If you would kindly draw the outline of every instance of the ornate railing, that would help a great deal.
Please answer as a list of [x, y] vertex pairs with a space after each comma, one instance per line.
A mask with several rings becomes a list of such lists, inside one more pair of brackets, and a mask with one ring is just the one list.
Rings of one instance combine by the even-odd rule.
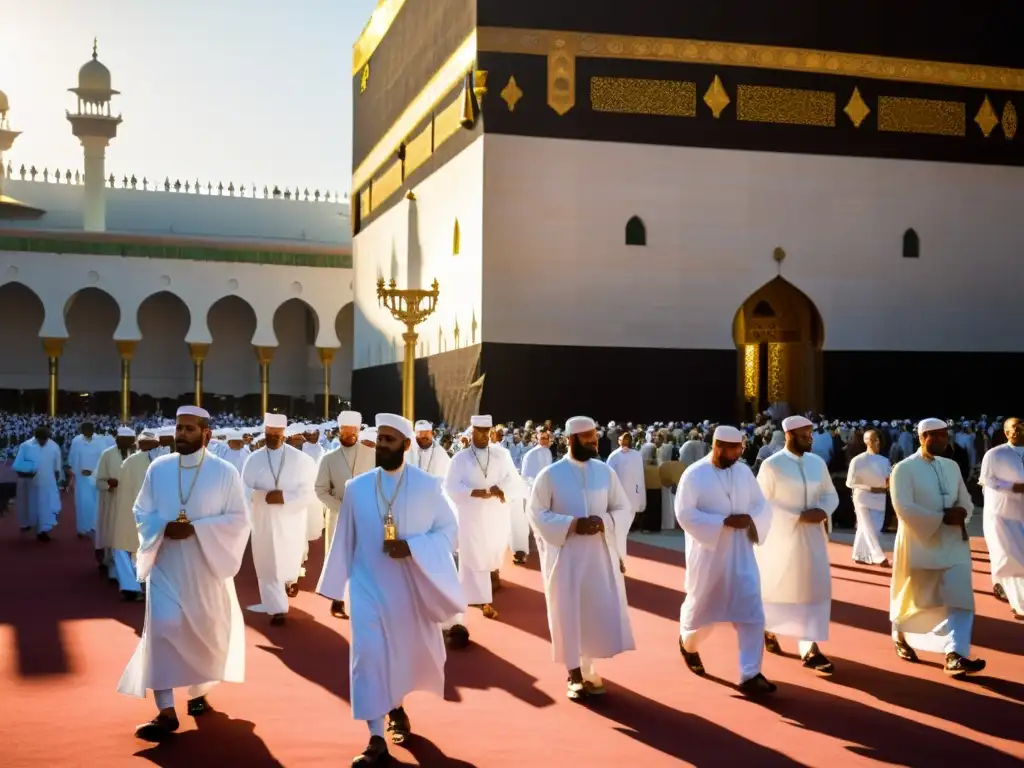
[[[135, 175], [122, 177], [119, 187], [115, 174], [111, 174], [105, 181], [110, 188], [171, 192], [183, 194], [205, 194], [209, 196], [221, 196], [292, 200], [309, 202], [348, 203], [348, 194], [341, 195], [336, 191], [293, 187], [263, 186], [261, 191], [256, 184], [250, 185], [218, 182], [215, 186], [210, 180], [203, 184], [199, 179], [182, 181], [178, 178], [172, 182], [167, 176], [163, 182], [151, 181], [145, 175], [140, 181]], [[26, 167], [23, 163], [17, 171], [21, 181], [73, 185], [83, 185], [85, 177], [78, 169], [73, 172], [69, 169], [62, 171], [58, 168], [51, 171], [47, 168], [40, 170], [34, 165]], [[14, 180], [16, 176], [12, 163], [8, 162], [6, 168], [6, 178]]]

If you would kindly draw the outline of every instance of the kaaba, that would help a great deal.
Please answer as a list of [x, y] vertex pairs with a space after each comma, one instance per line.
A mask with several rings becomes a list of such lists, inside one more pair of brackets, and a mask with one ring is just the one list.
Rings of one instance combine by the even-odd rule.
[[1024, 136], [1016, 140], [1024, 93], [1024, 4], [984, 0], [957, 14], [922, 0], [841, 5], [799, 0], [761, 4], [728, 0], [701, 5], [634, 0], [626, 5], [575, 0], [383, 0], [354, 48], [352, 209], [355, 309], [353, 400], [363, 411], [396, 410], [400, 402], [405, 328], [377, 298], [378, 280], [413, 289], [440, 285], [436, 311], [415, 328], [415, 416], [464, 425], [473, 411], [515, 421], [586, 413], [600, 419], [742, 419], [770, 404], [846, 417], [1009, 412], [1018, 401], [1017, 373], [1024, 368], [1024, 326], [1015, 318], [1024, 286], [1024, 231], [1018, 222], [1024, 183]]

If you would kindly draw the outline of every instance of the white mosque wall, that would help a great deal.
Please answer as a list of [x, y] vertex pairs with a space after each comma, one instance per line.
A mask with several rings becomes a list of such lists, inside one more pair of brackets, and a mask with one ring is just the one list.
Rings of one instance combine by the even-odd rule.
[[[1011, 313], [1024, 289], [1024, 230], [1020, 226], [1020, 202], [1024, 187], [1024, 168], [668, 147], [486, 135], [484, 227], [483, 341], [505, 343], [705, 349], [731, 349], [734, 313], [751, 293], [778, 274], [772, 251], [780, 246], [786, 254], [780, 274], [811, 297], [823, 319], [826, 350], [951, 351], [1020, 351], [1024, 332]], [[626, 221], [636, 214], [646, 225], [647, 246], [625, 246]], [[903, 235], [911, 227], [920, 238], [920, 258], [903, 258]], [[509, 311], [524, 297], [529, 311]]]
[[316, 347], [336, 348], [331, 374], [333, 395], [351, 395], [352, 315], [352, 270], [231, 263], [0, 251], [0, 303], [6, 319], [4, 334], [0, 334], [0, 389], [46, 389], [47, 362], [40, 338], [66, 338], [60, 365], [60, 389], [73, 392], [117, 391], [120, 387], [120, 357], [115, 340], [136, 341], [131, 370], [132, 391], [155, 397], [175, 397], [193, 391], [193, 370], [188, 342], [211, 344], [204, 366], [204, 390], [211, 393], [238, 396], [260, 392], [259, 369], [253, 345], [276, 347], [270, 371], [271, 393], [311, 399], [323, 392], [323, 372]]
[[[106, 187], [106, 231], [138, 234], [233, 238], [266, 241], [287, 241], [341, 245], [348, 245], [351, 241], [347, 202], [339, 203], [327, 203], [293, 199], [231, 196], [227, 194], [207, 194], [204, 185], [202, 194], [162, 191], [162, 180], [159, 191], [114, 187]], [[5, 195], [47, 212], [38, 220], [20, 220], [11, 224], [21, 229], [81, 231], [83, 225], [84, 185], [25, 180], [16, 178], [5, 181]]]
[[415, 287], [427, 289], [436, 278], [441, 288], [436, 312], [419, 327], [420, 341], [416, 356], [421, 357], [481, 342], [481, 276], [484, 137], [479, 138], [413, 189], [414, 200], [404, 199], [369, 223], [353, 240], [353, 263], [357, 266], [355, 275], [354, 364], [356, 369], [400, 361], [403, 354], [402, 325], [377, 303], [377, 278], [395, 279], [399, 288]]

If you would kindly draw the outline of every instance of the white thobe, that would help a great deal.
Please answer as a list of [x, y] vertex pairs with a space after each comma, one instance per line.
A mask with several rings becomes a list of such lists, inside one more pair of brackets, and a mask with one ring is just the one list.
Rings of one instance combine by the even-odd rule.
[[812, 438], [812, 445], [811, 452], [820, 458], [827, 464], [832, 460], [833, 455], [834, 443], [832, 435], [827, 432], [814, 432]]
[[958, 506], [968, 510], [968, 521], [973, 510], [973, 503], [956, 462], [940, 457], [925, 459], [920, 450], [894, 467], [890, 487], [895, 511], [900, 521], [894, 549], [893, 573], [890, 591], [890, 616], [895, 634], [902, 632], [910, 645], [920, 650], [936, 652], [953, 652], [969, 657], [974, 614], [974, 597], [972, 585], [972, 564], [969, 540], [964, 542], [961, 527], [943, 524], [944, 510]]
[[[459, 575], [467, 601], [472, 605], [490, 604], [493, 598], [490, 574], [501, 566], [510, 538], [510, 507], [514, 500], [523, 498], [522, 482], [506, 449], [491, 443], [486, 449], [471, 448], [457, 453], [453, 458], [444, 482], [445, 490], [456, 506], [458, 521]], [[495, 497], [483, 499], [470, 496], [473, 490], [491, 489], [496, 485], [505, 495], [505, 503]]]
[[886, 487], [891, 470], [888, 457], [866, 451], [854, 457], [849, 466], [846, 484], [852, 491], [852, 498], [857, 524], [852, 553], [853, 560], [880, 564], [887, 559], [880, 540], [880, 535], [884, 522], [886, 506], [886, 493], [873, 493], [872, 489]]
[[[799, 457], [785, 448], [762, 463], [757, 479], [764, 495], [772, 510], [772, 521], [769, 535], [755, 552], [760, 571], [767, 632], [797, 638], [800, 642], [800, 654], [806, 655], [812, 642], [828, 640], [831, 604], [831, 574], [827, 546], [832, 514], [838, 506], [839, 499], [826, 464], [819, 456], [808, 452]], [[814, 508], [822, 509], [828, 515], [825, 523], [811, 524], [799, 522], [801, 512]]]
[[758, 542], [764, 542], [770, 531], [773, 515], [751, 470], [740, 461], [723, 470], [715, 467], [708, 456], [689, 466], [681, 476], [675, 496], [675, 516], [686, 535], [685, 597], [680, 610], [680, 637], [687, 652], [695, 653], [717, 624], [731, 623], [739, 636], [740, 682], [755, 678], [761, 671], [765, 617], [762, 600], [760, 576], [752, 542], [747, 530], [726, 527], [723, 520], [733, 514], [748, 514], [753, 521]]
[[406, 462], [436, 477], [442, 478], [446, 477], [451, 462], [451, 458], [435, 439], [429, 448], [423, 449], [414, 440], [406, 456]]
[[1024, 494], [1014, 492], [1013, 485], [1024, 483], [1024, 446], [1014, 446], [1008, 443], [989, 450], [983, 457], [980, 477], [984, 495], [983, 529], [990, 557], [992, 583], [1002, 586], [1014, 612], [1024, 615]]
[[60, 448], [51, 438], [42, 446], [33, 438], [20, 445], [12, 467], [13, 471], [35, 475], [30, 478], [18, 478], [16, 502], [18, 513], [18, 523], [20, 527], [34, 527], [38, 533], [47, 533], [55, 527], [61, 507], [61, 500], [57, 480], [62, 468], [62, 458]]
[[[140, 542], [137, 562], [138, 576], [148, 584], [143, 634], [117, 688], [121, 693], [143, 698], [147, 689], [166, 694], [174, 688], [204, 686], [220, 681], [242, 682], [244, 678], [245, 629], [234, 586], [248, 540], [249, 526], [238, 473], [227, 463], [203, 450], [187, 456], [172, 454], [157, 458], [150, 466], [134, 506]], [[182, 541], [164, 538], [165, 524], [176, 520], [183, 509], [194, 527], [194, 535]]]
[[[319, 539], [324, 531], [325, 521], [324, 506], [314, 494], [310, 494], [307, 510], [307, 542]], [[316, 443], [307, 442], [302, 447], [302, 452], [312, 458], [318, 468], [325, 452], [322, 446]], [[303, 559], [303, 563], [308, 556], [308, 544]]]
[[686, 441], [681, 448], [679, 459], [682, 463], [688, 466], [698, 461], [708, 454], [708, 449], [707, 444], [703, 441], [694, 439]]
[[223, 459], [236, 468], [240, 475], [244, 466], [245, 461], [250, 454], [250, 449], [246, 446], [236, 450], [226, 445], [224, 449], [220, 452], [219, 457]]
[[[530, 552], [530, 528], [529, 505], [533, 484], [540, 471], [554, 463], [550, 447], [537, 445], [529, 449], [524, 455], [521, 466], [521, 476], [524, 482], [524, 498], [522, 514], [518, 514], [514, 508], [510, 517], [511, 531], [511, 549], [515, 552]], [[535, 542], [539, 551], [543, 546], [542, 538], [535, 536]]]
[[[314, 461], [302, 451], [285, 444], [277, 450], [261, 448], [251, 454], [243, 467], [242, 484], [249, 490], [252, 513], [252, 543], [253, 563], [257, 574], [261, 603], [248, 607], [251, 611], [268, 613], [274, 615], [288, 613], [286, 585], [297, 581], [306, 545], [307, 511], [316, 478], [317, 467]], [[267, 504], [266, 495], [273, 490], [282, 490], [284, 504]]]
[[[356, 720], [376, 720], [402, 704], [403, 699], [412, 691], [427, 691], [443, 697], [445, 649], [440, 623], [466, 608], [452, 556], [458, 536], [454, 508], [442, 488], [441, 480], [409, 465], [391, 474], [378, 468], [352, 479], [346, 487], [334, 540], [323, 569], [317, 592], [333, 600], [342, 600], [347, 583], [350, 591], [349, 612], [351, 618], [350, 683], [352, 714]], [[382, 550], [387, 504], [394, 497], [392, 512], [399, 539], [407, 541], [412, 556], [394, 560]]]
[[[109, 447], [109, 443], [95, 434], [89, 440], [82, 435], [78, 435], [73, 439], [68, 458], [68, 463], [75, 478], [75, 508], [77, 533], [82, 534], [97, 531], [98, 495], [94, 474], [103, 451]], [[89, 472], [89, 476], [84, 475], [85, 470]]]
[[618, 477], [627, 496], [630, 500], [634, 516], [646, 510], [646, 495], [645, 476], [643, 460], [637, 451], [620, 447], [612, 452], [607, 459], [608, 466], [613, 469]]
[[139, 544], [139, 538], [133, 508], [153, 459], [158, 458], [162, 449], [158, 448], [147, 452], [137, 452], [127, 457], [120, 467], [116, 510], [113, 516], [112, 542], [114, 571], [121, 591], [130, 592], [141, 592], [135, 563]]
[[517, 471], [521, 471], [522, 462], [529, 449], [523, 442], [516, 442], [514, 441], [506, 446], [515, 467]]
[[[543, 542], [541, 567], [554, 660], [565, 664], [568, 670], [579, 669], [592, 672], [591, 660], [611, 657], [635, 648], [629, 617], [622, 567], [626, 553], [620, 546], [620, 529], [630, 527], [633, 515], [632, 506], [616, 475], [606, 464], [596, 461], [578, 462], [567, 456], [541, 471], [534, 483], [530, 503], [531, 523]], [[576, 520], [597, 515], [604, 523], [604, 533], [595, 535], [580, 535], [575, 532]]]

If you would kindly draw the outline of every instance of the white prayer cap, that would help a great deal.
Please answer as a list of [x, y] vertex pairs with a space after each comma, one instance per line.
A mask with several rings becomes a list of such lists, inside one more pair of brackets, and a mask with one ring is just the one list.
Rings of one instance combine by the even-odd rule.
[[117, 437], [135, 437], [135, 431], [131, 427], [123, 426], [118, 428], [117, 433]]
[[155, 430], [157, 437], [163, 437], [174, 436], [176, 433], [176, 426], [165, 426]]
[[812, 422], [803, 416], [795, 415], [786, 418], [782, 422], [782, 428], [784, 432], [789, 432], [810, 426], [813, 426]]
[[471, 427], [476, 428], [486, 428], [490, 429], [493, 425], [493, 421], [491, 415], [475, 415], [471, 417]]
[[597, 423], [591, 418], [584, 416], [579, 416], [568, 419], [565, 425], [565, 433], [569, 436], [597, 429]]
[[414, 435], [413, 424], [407, 419], [397, 414], [385, 413], [376, 414], [376, 428], [387, 427], [395, 429], [407, 439], [411, 439]]
[[266, 413], [264, 419], [264, 428], [286, 428], [288, 425], [287, 416], [283, 414]]
[[714, 442], [737, 443], [742, 443], [743, 439], [743, 435], [737, 428], [726, 425], [721, 425], [716, 428], [713, 438]]
[[614, 421], [610, 421], [608, 424], [608, 428], [610, 429], [614, 429], [616, 427], [616, 423]]
[[375, 427], [371, 427], [364, 430], [360, 433], [358, 438], [360, 442], [376, 442], [377, 438], [377, 430]]
[[918, 423], [917, 429], [918, 433], [920, 435], [933, 431], [947, 430], [948, 426], [945, 421], [935, 418], [927, 418]]
[[342, 411], [337, 418], [337, 423], [339, 427], [360, 427], [362, 423], [362, 415], [360, 412], [348, 410], [350, 411]]
[[157, 440], [157, 430], [143, 430], [138, 437], [141, 440]]
[[887, 428], [889, 427], [889, 423], [887, 422], [883, 422], [882, 421], [881, 426]]
[[293, 424], [286, 427], [284, 433], [286, 437], [292, 437], [303, 434], [303, 425], [299, 424]]
[[424, 420], [418, 420], [415, 424], [414, 428], [416, 432], [433, 431], [433, 425], [431, 422]]
[[184, 405], [177, 408], [176, 416], [189, 415], [204, 419], [209, 419], [210, 415], [208, 411], [198, 406]]

